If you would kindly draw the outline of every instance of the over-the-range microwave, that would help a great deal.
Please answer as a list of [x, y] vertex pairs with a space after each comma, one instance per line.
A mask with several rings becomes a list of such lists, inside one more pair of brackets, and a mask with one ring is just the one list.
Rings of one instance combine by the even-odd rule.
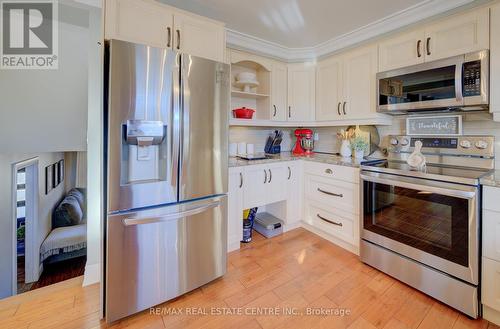
[[377, 74], [377, 112], [392, 114], [407, 114], [415, 112], [434, 110], [456, 110], [460, 111], [475, 110], [484, 110], [488, 108], [489, 102], [489, 50], [484, 50], [463, 55], [384, 72]]

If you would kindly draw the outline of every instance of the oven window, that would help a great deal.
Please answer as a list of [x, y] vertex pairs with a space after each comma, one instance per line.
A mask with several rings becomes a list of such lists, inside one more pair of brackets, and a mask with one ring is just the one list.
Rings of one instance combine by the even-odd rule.
[[458, 264], [468, 267], [468, 200], [411, 189], [364, 181], [364, 216], [363, 225], [364, 229]]
[[444, 67], [425, 71], [417, 72], [379, 80], [379, 91], [380, 105], [384, 105], [406, 103], [410, 103], [448, 99], [456, 99], [455, 84], [455, 71], [456, 65]]

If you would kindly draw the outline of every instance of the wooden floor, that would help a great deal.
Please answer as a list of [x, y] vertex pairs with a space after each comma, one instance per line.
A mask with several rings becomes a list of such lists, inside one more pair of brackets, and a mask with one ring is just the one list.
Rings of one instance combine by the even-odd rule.
[[[430, 328], [500, 328], [482, 320], [472, 320], [448, 307], [372, 268], [361, 263], [356, 256], [302, 229], [297, 229], [271, 240], [256, 236], [252, 243], [229, 255], [227, 274], [222, 278], [177, 299], [161, 305], [159, 310], [164, 316], [151, 314], [149, 310], [108, 326], [99, 319], [99, 285], [81, 288], [82, 277], [77, 278], [0, 301], [0, 328], [208, 328], [235, 328], [239, 329], [262, 328]], [[350, 315], [304, 315], [308, 308], [317, 312], [321, 310], [332, 312], [348, 311]], [[282, 315], [256, 314], [264, 310], [274, 310]], [[223, 316], [211, 311], [232, 313]], [[177, 314], [165, 314], [169, 311], [176, 310]]]

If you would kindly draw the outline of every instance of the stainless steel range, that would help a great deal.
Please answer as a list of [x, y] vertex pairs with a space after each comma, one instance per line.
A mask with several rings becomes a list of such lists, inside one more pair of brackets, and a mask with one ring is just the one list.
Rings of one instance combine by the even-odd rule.
[[[494, 138], [489, 136], [434, 137], [429, 136], [391, 136], [388, 160], [368, 162], [361, 166], [362, 207], [360, 257], [362, 261], [475, 318], [479, 315], [479, 295], [480, 195], [479, 179], [494, 168]], [[422, 153], [426, 156], [427, 165], [424, 171], [414, 171], [405, 163], [417, 140], [423, 143]]]

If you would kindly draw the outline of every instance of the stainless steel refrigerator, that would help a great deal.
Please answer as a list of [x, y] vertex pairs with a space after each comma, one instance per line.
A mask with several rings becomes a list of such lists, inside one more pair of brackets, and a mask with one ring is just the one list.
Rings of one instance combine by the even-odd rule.
[[203, 285], [223, 275], [226, 270], [227, 226], [227, 170], [228, 118], [230, 91], [229, 65], [163, 49], [111, 39], [106, 46], [105, 93], [105, 151], [107, 183], [107, 220], [105, 226], [105, 268], [104, 283], [105, 315], [108, 323], [166, 301]]

